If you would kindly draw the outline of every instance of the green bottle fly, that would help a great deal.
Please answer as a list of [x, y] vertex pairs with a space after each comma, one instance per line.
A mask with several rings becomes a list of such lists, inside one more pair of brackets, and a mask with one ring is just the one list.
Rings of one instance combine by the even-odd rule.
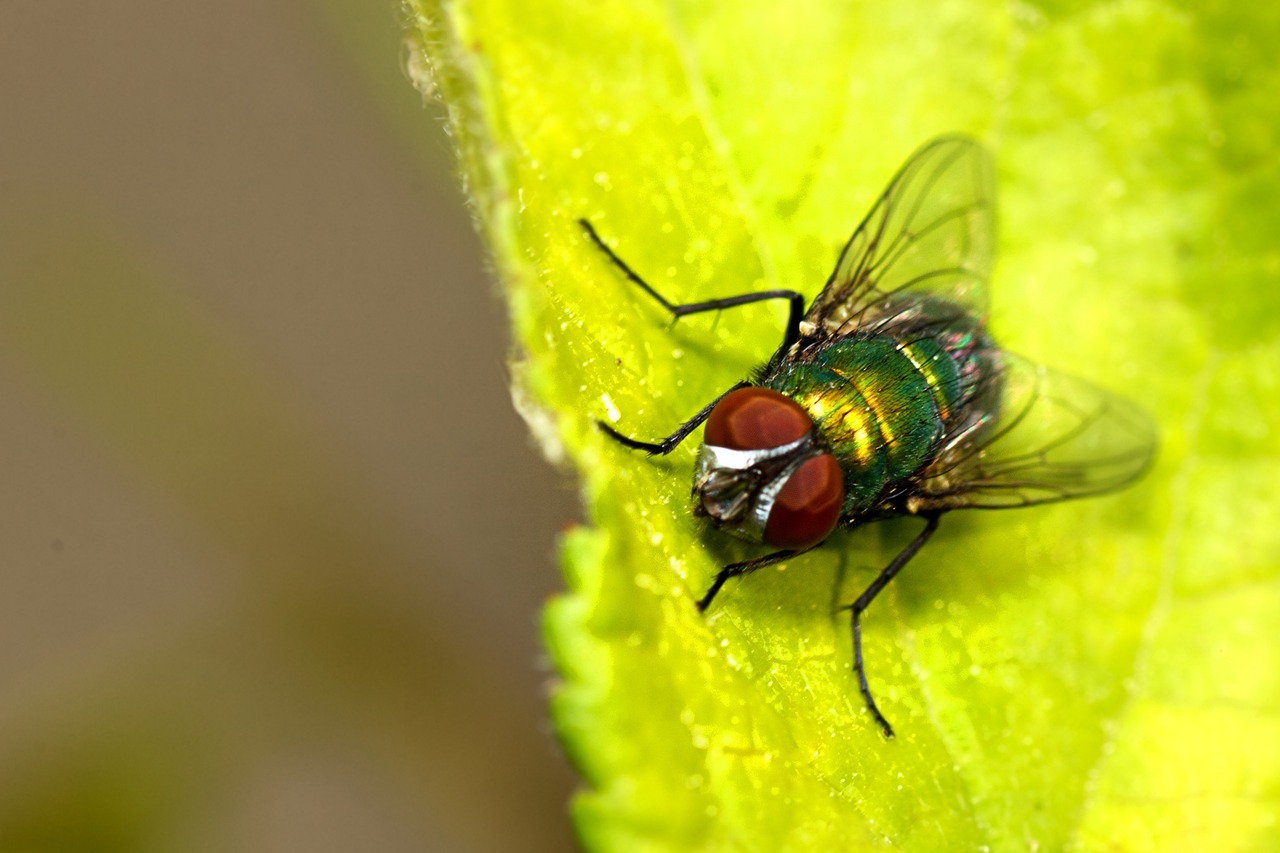
[[705, 423], [694, 475], [694, 511], [722, 530], [774, 549], [772, 553], [724, 567], [697, 604], [704, 611], [728, 580], [819, 547], [837, 529], [892, 517], [919, 516], [926, 525], [850, 606], [855, 672], [867, 708], [888, 737], [892, 729], [872, 698], [862, 660], [860, 614], [934, 533], [941, 515], [951, 509], [1016, 507], [1100, 494], [1131, 484], [1149, 465], [1156, 446], [1155, 429], [1146, 414], [1124, 399], [1089, 383], [1040, 367], [1000, 348], [986, 329], [986, 287], [994, 257], [994, 184], [990, 155], [970, 138], [949, 135], [925, 144], [902, 167], [847, 243], [825, 287], [808, 306], [796, 290], [772, 290], [685, 304], [670, 304], [619, 258], [584, 220], [583, 228], [622, 273], [676, 317], [770, 300], [786, 300], [791, 310], [782, 345], [752, 379], [734, 385], [660, 442], [630, 439], [602, 421], [601, 427], [620, 444], [654, 454], [667, 454]]

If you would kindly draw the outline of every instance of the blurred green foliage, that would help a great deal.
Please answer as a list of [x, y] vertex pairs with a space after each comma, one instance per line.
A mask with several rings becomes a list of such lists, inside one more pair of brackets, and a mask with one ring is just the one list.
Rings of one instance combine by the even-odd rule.
[[[562, 849], [572, 841], [561, 808], [569, 782], [540, 715], [534, 625], [527, 615], [554, 580], [540, 523], [517, 511], [496, 526], [468, 500], [474, 448], [483, 447], [511, 494], [555, 488], [510, 413], [496, 350], [503, 346], [451, 174], [447, 140], [401, 72], [402, 20], [395, 4], [292, 3], [167, 4], [133, 0], [112, 5], [0, 4], [0, 102], [5, 103], [0, 167], [0, 685], [0, 851], [265, 851]], [[466, 387], [465, 418], [440, 415], [453, 387]], [[543, 506], [553, 531], [562, 502], [549, 494]], [[506, 802], [502, 823], [491, 820], [493, 801]]]

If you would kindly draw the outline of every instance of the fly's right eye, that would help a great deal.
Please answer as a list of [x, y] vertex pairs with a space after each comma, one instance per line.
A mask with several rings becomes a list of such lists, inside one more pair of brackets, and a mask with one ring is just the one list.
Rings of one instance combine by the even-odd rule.
[[813, 429], [813, 423], [802, 407], [792, 399], [772, 389], [752, 386], [733, 391], [719, 401], [706, 421], [704, 441], [708, 445], [738, 450], [766, 450], [778, 448], [800, 439]]

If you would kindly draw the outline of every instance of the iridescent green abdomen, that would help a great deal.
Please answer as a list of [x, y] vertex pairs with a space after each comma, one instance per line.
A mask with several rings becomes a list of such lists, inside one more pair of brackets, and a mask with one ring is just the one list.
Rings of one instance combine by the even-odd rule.
[[949, 350], [938, 337], [920, 336], [904, 340], [888, 335], [855, 335], [802, 354], [763, 377], [763, 384], [790, 396], [808, 411], [839, 461], [845, 477], [846, 497], [843, 511], [846, 516], [867, 511], [896, 483], [909, 477], [931, 461], [957, 408], [963, 404], [971, 345]]

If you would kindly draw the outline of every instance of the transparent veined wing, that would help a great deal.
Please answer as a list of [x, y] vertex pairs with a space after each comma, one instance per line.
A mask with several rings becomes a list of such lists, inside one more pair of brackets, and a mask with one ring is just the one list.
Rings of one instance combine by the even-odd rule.
[[921, 473], [916, 509], [999, 508], [1031, 505], [1103, 493], [1121, 488], [1138, 478], [1149, 466], [1156, 450], [1156, 426], [1144, 411], [1126, 399], [1086, 381], [1045, 368], [1019, 356], [989, 349], [991, 364], [975, 387], [965, 415], [951, 430], [937, 459]]
[[986, 319], [986, 287], [994, 257], [994, 179], [990, 155], [977, 141], [964, 136], [945, 136], [929, 142], [910, 157], [848, 241], [826, 286], [810, 307], [801, 325], [801, 336], [809, 339], [844, 334], [895, 316], [923, 297], [937, 297], [980, 320]]

